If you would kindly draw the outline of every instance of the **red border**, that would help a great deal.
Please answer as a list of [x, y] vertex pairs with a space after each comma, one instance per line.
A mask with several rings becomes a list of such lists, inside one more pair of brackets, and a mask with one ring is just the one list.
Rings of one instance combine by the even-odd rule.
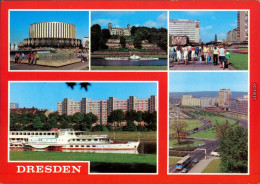
[[[219, 1], [162, 1], [137, 1], [126, 1], [122, 2], [118, 1], [81, 1], [77, 2], [63, 1], [43, 1], [39, 2], [31, 1], [25, 1], [21, 2], [17, 1], [11, 1], [7, 2], [1, 2], [1, 75], [1, 126], [0, 133], [1, 137], [0, 142], [1, 147], [0, 152], [0, 182], [3, 183], [260, 183], [260, 172], [259, 168], [260, 162], [260, 152], [259, 148], [260, 144], [259, 134], [260, 130], [259, 121], [257, 100], [252, 99], [253, 92], [252, 83], [259, 84], [259, 79], [257, 72], [260, 67], [258, 50], [260, 39], [259, 35], [260, 29], [259, 23], [260, 17], [259, 11], [260, 9], [258, 1]], [[250, 62], [250, 100], [250, 175], [167, 175], [167, 99], [167, 72], [83, 72], [68, 72], [8, 72], [8, 9], [39, 9], [44, 9], [213, 9], [250, 9]], [[139, 81], [140, 79], [143, 81], [159, 81], [159, 146], [159, 152], [158, 175], [88, 175], [88, 163], [76, 163], [83, 166], [80, 174], [16, 174], [16, 165], [28, 165], [28, 164], [7, 163], [7, 151], [8, 109], [8, 81], [51, 81], [55, 80], [62, 81], [72, 80], [79, 81], [83, 80], [86, 81]], [[40, 165], [51, 165], [54, 163], [44, 163]], [[256, 91], [257, 98], [259, 93]], [[30, 165], [34, 165], [37, 163], [32, 163]], [[65, 165], [75, 164], [70, 163]]]

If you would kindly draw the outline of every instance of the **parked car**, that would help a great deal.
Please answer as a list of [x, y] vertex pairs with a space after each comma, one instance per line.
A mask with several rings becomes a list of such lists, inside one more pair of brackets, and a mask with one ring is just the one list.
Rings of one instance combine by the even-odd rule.
[[219, 157], [221, 155], [217, 152], [211, 152], [211, 156], [215, 156]]
[[199, 162], [199, 159], [195, 158], [193, 161], [194, 165], [195, 164]]
[[183, 168], [182, 171], [182, 173], [187, 173], [188, 171], [188, 169], [187, 168]]

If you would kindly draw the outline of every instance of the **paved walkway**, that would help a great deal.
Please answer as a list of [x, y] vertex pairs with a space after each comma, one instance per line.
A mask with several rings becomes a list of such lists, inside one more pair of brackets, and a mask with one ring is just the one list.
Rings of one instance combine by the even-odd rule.
[[178, 62], [170, 63], [169, 68], [171, 70], [216, 70], [220, 71], [221, 69], [222, 71], [237, 70], [231, 66], [230, 65], [228, 69], [223, 70], [223, 68], [219, 68], [219, 65], [213, 65], [213, 61], [212, 60], [207, 64], [206, 65], [204, 61], [201, 61], [197, 60], [199, 61], [189, 61], [189, 64], [185, 65], [184, 62], [185, 61], [180, 61], [179, 65], [176, 63]]
[[202, 173], [202, 172], [212, 160], [217, 159], [219, 159], [219, 157], [212, 157], [208, 158], [208, 156], [206, 160], [204, 159], [198, 162], [188, 173]]
[[72, 64], [59, 67], [42, 66], [38, 65], [37, 66], [33, 65], [23, 64], [16, 64], [12, 62], [10, 62], [10, 70], [89, 70], [89, 62], [80, 62]]

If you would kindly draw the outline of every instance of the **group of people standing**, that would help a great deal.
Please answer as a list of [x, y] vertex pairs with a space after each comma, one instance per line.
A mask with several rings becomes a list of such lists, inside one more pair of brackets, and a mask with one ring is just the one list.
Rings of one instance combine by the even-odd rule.
[[[228, 50], [225, 50], [223, 45], [218, 46], [220, 47], [215, 46], [210, 48], [208, 45], [200, 46], [182, 46], [184, 47], [178, 46], [180, 45], [176, 46], [175, 47], [171, 45], [170, 48], [170, 62], [177, 62], [178, 65], [182, 59], [184, 61], [185, 65], [189, 64], [189, 61], [194, 61], [194, 63], [199, 57], [200, 59], [200, 61], [204, 61], [206, 65], [207, 63], [211, 61], [211, 57], [213, 54], [213, 64], [217, 66], [219, 61], [219, 67], [224, 69], [229, 67], [230, 54]], [[201, 53], [200, 57], [199, 56], [200, 52]]]
[[32, 64], [37, 65], [37, 61], [39, 60], [39, 53], [38, 55], [37, 51], [32, 52], [32, 51], [28, 53], [27, 57], [25, 57], [24, 53], [15, 53], [15, 63], [20, 64], [22, 64], [23, 59], [27, 59], [28, 60], [28, 64], [30, 65]]
[[88, 60], [88, 53], [85, 49], [81, 51], [80, 49], [78, 52], [77, 57], [80, 58], [81, 58], [81, 62], [84, 62]]
[[178, 46], [180, 45], [173, 47], [171, 44], [170, 49], [170, 58], [171, 62], [178, 62], [179, 65], [180, 60], [184, 59], [183, 60], [187, 66], [188, 63], [189, 65], [189, 61], [194, 61], [196, 60], [198, 56], [201, 51], [201, 47], [197, 47], [185, 46], [184, 47]]

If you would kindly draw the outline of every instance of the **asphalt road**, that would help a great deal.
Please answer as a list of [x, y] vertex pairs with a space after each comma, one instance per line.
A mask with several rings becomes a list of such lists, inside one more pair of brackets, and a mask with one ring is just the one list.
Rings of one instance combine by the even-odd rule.
[[[217, 140], [210, 140], [198, 139], [194, 139], [192, 140], [203, 141], [205, 143], [204, 145], [199, 148], [198, 148], [193, 151], [189, 153], [191, 157], [191, 162], [185, 167], [189, 170], [188, 171], [194, 166], [193, 161], [196, 157], [199, 160], [205, 159], [205, 150], [206, 148], [206, 152], [207, 156], [209, 156], [211, 152], [215, 150], [219, 145], [219, 141]], [[176, 163], [169, 168], [169, 173], [181, 173], [181, 170], [177, 170], [176, 167]]]

